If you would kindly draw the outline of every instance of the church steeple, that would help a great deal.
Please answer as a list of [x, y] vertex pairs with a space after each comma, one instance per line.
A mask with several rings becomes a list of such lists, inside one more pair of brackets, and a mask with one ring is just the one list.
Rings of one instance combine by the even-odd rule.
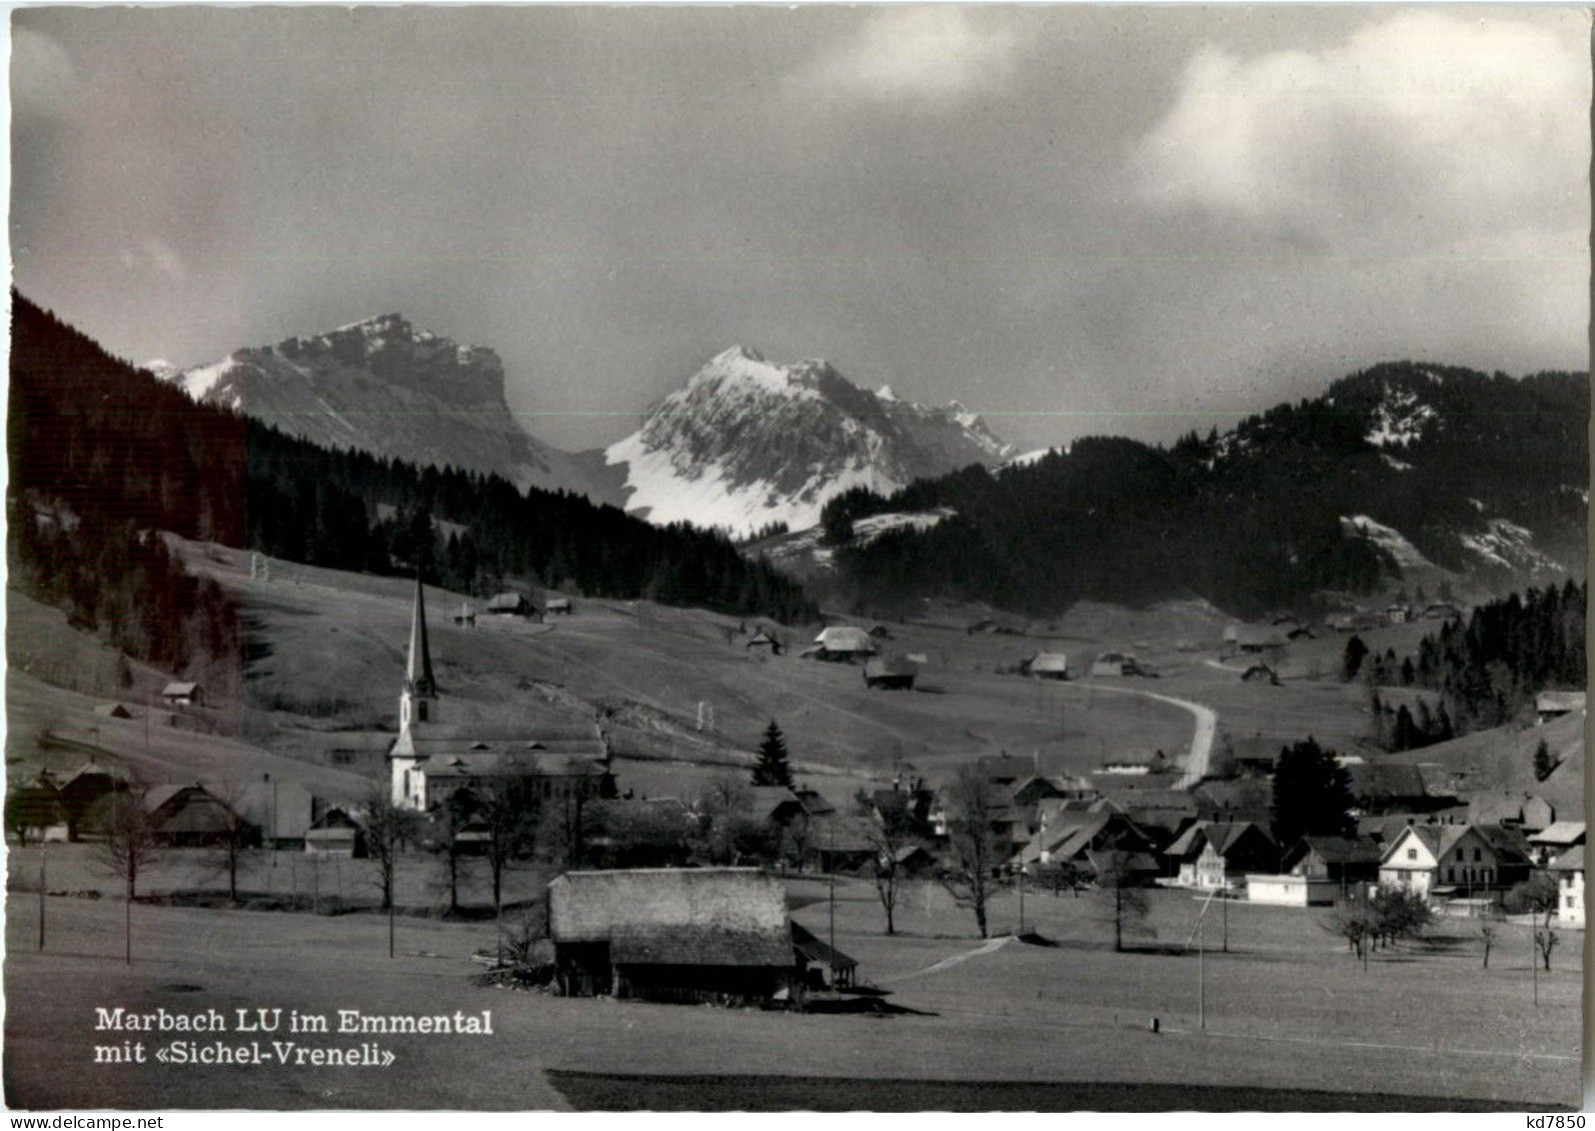
[[418, 572], [413, 609], [408, 659], [401, 700], [401, 728], [407, 727], [413, 722], [425, 722], [431, 719], [430, 701], [436, 698], [436, 689], [430, 658], [422, 582]]

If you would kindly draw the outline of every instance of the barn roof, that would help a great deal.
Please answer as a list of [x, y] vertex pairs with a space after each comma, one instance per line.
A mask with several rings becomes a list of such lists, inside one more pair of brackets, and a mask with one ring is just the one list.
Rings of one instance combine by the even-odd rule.
[[852, 626], [829, 626], [818, 634], [814, 642], [829, 651], [840, 652], [867, 652], [872, 653], [877, 650], [873, 641], [863, 629]]
[[1366, 762], [1347, 767], [1351, 780], [1352, 790], [1357, 799], [1387, 801], [1394, 799], [1414, 799], [1427, 797], [1423, 776], [1417, 766], [1407, 764]]
[[918, 665], [899, 657], [885, 657], [869, 659], [864, 669], [866, 678], [913, 676], [918, 674]]
[[1543, 691], [1536, 695], [1536, 711], [1543, 713], [1562, 713], [1586, 710], [1586, 691]]
[[1586, 823], [1581, 821], [1559, 820], [1528, 838], [1531, 844], [1554, 846], [1568, 846], [1581, 844], [1585, 841]]
[[1551, 870], [1564, 872], [1573, 871], [1581, 872], [1585, 870], [1584, 858], [1585, 847], [1582, 843], [1563, 852], [1550, 867]]
[[572, 603], [570, 598], [562, 596], [550, 596], [545, 603], [545, 607], [549, 609], [569, 609]]
[[492, 596], [486, 603], [487, 610], [491, 612], [517, 610], [529, 604], [527, 598], [520, 594], [512, 592], [502, 592]]
[[564, 873], [548, 884], [551, 934], [556, 943], [612, 941], [623, 936], [634, 953], [679, 957], [684, 954], [735, 954], [737, 944], [723, 942], [721, 932], [748, 936], [748, 953], [769, 954], [770, 939], [781, 938], [784, 949], [781, 965], [791, 961], [785, 891], [775, 878], [752, 868], [658, 868]]
[[1253, 832], [1271, 840], [1261, 828], [1252, 821], [1235, 822], [1201, 822], [1188, 829], [1165, 851], [1166, 855], [1185, 858], [1198, 855], [1209, 843], [1220, 856], [1226, 856], [1244, 837]]
[[1061, 652], [1038, 652], [1028, 661], [1031, 672], [1068, 672], [1068, 658], [1066, 654]]
[[260, 828], [267, 837], [291, 839], [303, 837], [313, 823], [314, 799], [309, 790], [297, 782], [280, 781], [275, 784], [263, 781], [233, 784], [219, 782], [212, 791], [233, 806], [246, 821]]
[[1383, 856], [1379, 845], [1369, 839], [1326, 836], [1308, 836], [1299, 841], [1285, 859], [1284, 866], [1288, 868], [1307, 855], [1315, 855], [1326, 863], [1345, 864], [1377, 864]]
[[177, 697], [190, 696], [197, 690], [199, 685], [195, 682], [189, 681], [173, 681], [166, 684], [161, 693], [163, 697]]
[[791, 926], [792, 944], [798, 954], [811, 963], [824, 965], [833, 970], [857, 968], [856, 960], [833, 948], [799, 923], [793, 922]]

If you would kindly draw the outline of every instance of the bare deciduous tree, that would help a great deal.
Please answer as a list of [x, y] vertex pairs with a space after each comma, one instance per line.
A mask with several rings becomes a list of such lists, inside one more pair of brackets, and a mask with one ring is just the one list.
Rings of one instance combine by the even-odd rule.
[[918, 844], [911, 815], [905, 807], [881, 809], [874, 806], [861, 790], [854, 802], [864, 818], [863, 834], [873, 853], [872, 879], [886, 918], [886, 934], [895, 934], [895, 909], [908, 875], [901, 859], [903, 851]]
[[1148, 912], [1148, 902], [1145, 890], [1140, 886], [1140, 877], [1132, 865], [1131, 854], [1120, 849], [1094, 855], [1097, 885], [1103, 897], [1101, 915], [1114, 929], [1114, 951], [1123, 951], [1125, 932], [1141, 929]]
[[125, 963], [131, 965], [131, 908], [137, 896], [138, 879], [153, 863], [160, 848], [154, 824], [145, 804], [147, 788], [142, 782], [130, 781], [124, 789], [114, 790], [110, 795], [111, 810], [104, 841], [100, 849], [100, 862], [115, 876], [123, 880], [125, 897], [124, 920]]
[[941, 876], [943, 884], [958, 905], [970, 908], [974, 913], [980, 938], [988, 938], [987, 905], [994, 886], [995, 869], [1001, 864], [1000, 847], [992, 825], [995, 814], [995, 800], [983, 777], [975, 767], [965, 766], [947, 789], [946, 800], [949, 854], [946, 869]]

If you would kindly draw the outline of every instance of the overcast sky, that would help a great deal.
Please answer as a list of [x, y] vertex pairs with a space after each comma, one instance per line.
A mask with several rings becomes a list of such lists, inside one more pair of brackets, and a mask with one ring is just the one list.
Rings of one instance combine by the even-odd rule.
[[1026, 449], [1101, 431], [1161, 439], [1320, 389], [1328, 379], [1384, 358], [1423, 358], [1512, 372], [1588, 366], [1590, 16], [1576, 9], [1289, 7], [1261, 8], [1005, 8], [31, 9], [13, 14], [13, 248], [17, 286], [127, 357], [191, 364], [386, 311], [504, 356], [510, 405], [533, 432], [567, 448], [609, 442], [712, 355], [738, 341], [781, 361], [821, 355], [855, 381], [927, 402], [958, 397]]

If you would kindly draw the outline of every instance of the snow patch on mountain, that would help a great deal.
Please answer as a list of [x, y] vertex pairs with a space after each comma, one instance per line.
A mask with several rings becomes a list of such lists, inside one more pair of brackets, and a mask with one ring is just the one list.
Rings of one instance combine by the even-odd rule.
[[1459, 537], [1463, 545], [1490, 565], [1506, 569], [1553, 573], [1561, 572], [1563, 568], [1559, 562], [1540, 551], [1535, 544], [1532, 531], [1503, 518], [1492, 518], [1487, 531], [1479, 534], [1464, 534]]
[[[1414, 393], [1404, 390], [1391, 391], [1373, 413], [1365, 440], [1379, 448], [1394, 444], [1405, 445], [1423, 438], [1428, 423], [1438, 417], [1435, 408], [1419, 400]], [[1439, 379], [1432, 372], [1427, 375], [1433, 380]]]
[[1395, 458], [1387, 453], [1381, 453], [1381, 458], [1385, 464], [1394, 470], [1399, 471], [1412, 471], [1413, 465]]
[[1343, 531], [1352, 536], [1365, 536], [1376, 545], [1387, 552], [1400, 568], [1432, 567], [1432, 563], [1409, 541], [1398, 530], [1380, 523], [1365, 515], [1353, 515], [1340, 517]]

